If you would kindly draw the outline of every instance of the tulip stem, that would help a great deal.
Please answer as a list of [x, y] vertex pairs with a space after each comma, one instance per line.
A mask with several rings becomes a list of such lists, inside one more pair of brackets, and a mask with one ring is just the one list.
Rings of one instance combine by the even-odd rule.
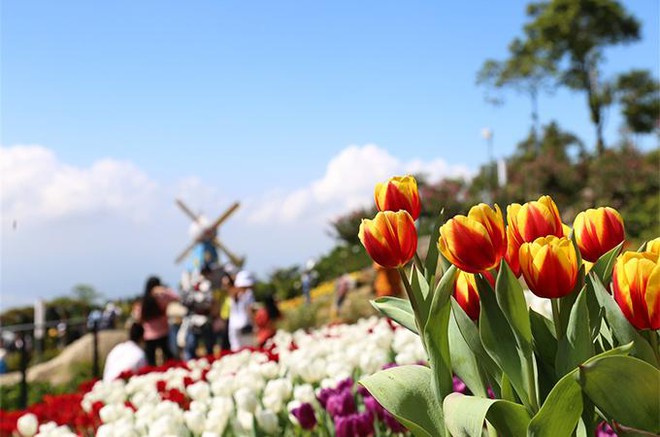
[[420, 337], [423, 338], [422, 327], [423, 326], [419, 326], [418, 314], [419, 308], [419, 303], [416, 298], [415, 294], [409, 281], [404, 268], [399, 266], [397, 269], [399, 273], [405, 289], [411, 303], [415, 317]]
[[658, 335], [656, 331], [652, 330], [648, 331], [648, 332], [650, 344], [654, 352], [657, 361], [660, 363], [660, 351], [658, 347]]
[[560, 304], [559, 299], [555, 298], [551, 298], [552, 312], [556, 335], [558, 341], [563, 338], [564, 334], [560, 316]]

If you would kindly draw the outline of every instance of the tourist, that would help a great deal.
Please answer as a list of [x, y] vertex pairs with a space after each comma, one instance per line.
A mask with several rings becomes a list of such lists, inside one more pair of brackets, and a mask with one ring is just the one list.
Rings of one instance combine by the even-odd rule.
[[253, 346], [254, 339], [253, 332], [253, 311], [254, 297], [252, 289], [254, 285], [254, 280], [249, 272], [245, 271], [239, 271], [234, 281], [234, 286], [231, 290], [232, 298], [229, 319], [228, 328], [229, 339], [232, 352], [246, 347]]
[[102, 381], [107, 382], [114, 380], [122, 373], [126, 371], [132, 371], [134, 372], [147, 365], [147, 361], [145, 353], [140, 346], [143, 338], [144, 331], [142, 326], [138, 323], [134, 323], [130, 326], [129, 333], [129, 338], [127, 341], [117, 344], [110, 352], [106, 358]]
[[201, 275], [193, 286], [183, 294], [182, 303], [188, 308], [187, 323], [187, 330], [185, 339], [184, 358], [186, 361], [192, 359], [197, 358], [197, 349], [200, 339], [204, 341], [207, 354], [212, 355], [215, 342], [211, 320], [211, 312], [214, 305], [210, 279], [211, 271], [208, 266], [201, 270]]
[[159, 277], [149, 277], [145, 285], [145, 290], [141, 307], [140, 322], [144, 329], [145, 351], [149, 365], [156, 366], [156, 350], [160, 349], [163, 356], [163, 360], [166, 361], [173, 358], [173, 354], [170, 350], [168, 342], [169, 330], [168, 321], [166, 310], [169, 303], [180, 299], [171, 289], [162, 285]]
[[277, 323], [281, 317], [281, 313], [272, 295], [269, 295], [265, 298], [263, 307], [256, 311], [254, 318], [256, 329], [256, 347], [263, 347], [268, 339], [272, 338], [275, 334], [277, 329], [276, 327]]

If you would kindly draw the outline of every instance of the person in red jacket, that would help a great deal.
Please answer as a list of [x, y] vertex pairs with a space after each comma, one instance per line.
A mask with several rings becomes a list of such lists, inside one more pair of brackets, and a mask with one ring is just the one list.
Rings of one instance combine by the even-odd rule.
[[265, 299], [264, 306], [257, 311], [254, 317], [255, 324], [257, 329], [256, 334], [256, 347], [264, 347], [267, 340], [274, 336], [277, 330], [276, 326], [277, 322], [281, 317], [281, 313], [272, 295], [268, 295]]

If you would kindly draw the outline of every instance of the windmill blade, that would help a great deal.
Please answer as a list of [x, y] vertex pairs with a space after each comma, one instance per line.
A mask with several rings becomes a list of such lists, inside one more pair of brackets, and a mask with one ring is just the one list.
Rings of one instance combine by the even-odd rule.
[[183, 261], [186, 257], [195, 247], [198, 243], [198, 242], [197, 238], [189, 244], [181, 254], [177, 257], [175, 261], [177, 264]]
[[207, 228], [207, 231], [214, 231], [230, 216], [239, 208], [240, 204], [236, 202], [233, 204]]
[[225, 253], [233, 265], [239, 268], [241, 268], [245, 260], [241, 257], [239, 257], [233, 253], [216, 237], [214, 240], [215, 245], [224, 253]]
[[190, 218], [195, 222], [198, 223], [199, 221], [199, 216], [198, 216], [181, 200], [177, 198], [175, 201], [176, 203], [183, 212]]

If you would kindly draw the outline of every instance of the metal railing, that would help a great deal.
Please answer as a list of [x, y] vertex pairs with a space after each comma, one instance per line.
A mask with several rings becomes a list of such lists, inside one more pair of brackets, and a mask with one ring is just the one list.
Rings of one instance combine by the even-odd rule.
[[[4, 348], [9, 352], [17, 352], [19, 356], [19, 372], [21, 373], [19, 403], [20, 410], [28, 407], [28, 392], [29, 388], [27, 378], [28, 370], [32, 354], [38, 360], [45, 350], [45, 338], [49, 329], [54, 328], [58, 330], [57, 347], [62, 349], [87, 334], [91, 332], [93, 346], [92, 371], [93, 377], [97, 378], [101, 376], [100, 367], [98, 333], [100, 329], [100, 319], [91, 320], [80, 318], [47, 322], [38, 324], [30, 323], [0, 327], [0, 336], [3, 340]], [[61, 331], [64, 326], [64, 332]]]

